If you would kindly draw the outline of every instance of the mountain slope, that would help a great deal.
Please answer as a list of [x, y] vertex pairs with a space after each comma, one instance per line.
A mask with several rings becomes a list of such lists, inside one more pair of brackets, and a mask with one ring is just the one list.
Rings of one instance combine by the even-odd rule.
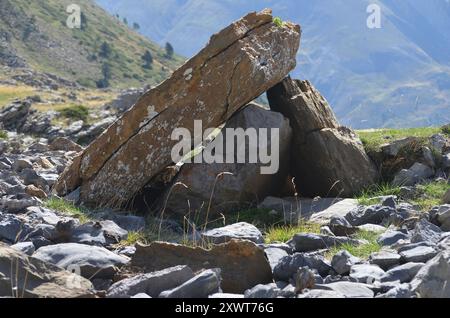
[[[247, 12], [269, 7], [274, 10], [274, 14], [301, 24], [303, 29], [302, 45], [298, 58], [299, 64], [294, 76], [310, 79], [328, 99], [342, 122], [355, 128], [406, 127], [438, 125], [450, 122], [450, 32], [450, 2], [446, 0], [384, 0], [380, 1], [364, 0], [334, 0], [320, 1], [298, 0], [143, 0], [96, 0], [112, 13], [118, 13], [141, 24], [141, 32], [159, 43], [171, 42], [177, 51], [187, 56], [194, 54], [206, 43], [210, 35]], [[382, 8], [382, 29], [369, 29], [366, 25], [368, 4], [378, 2]]]
[[[83, 17], [82, 29], [71, 29], [65, 24], [69, 15], [66, 11], [67, 6], [74, 2], [70, 0], [0, 0], [0, 63], [15, 67], [27, 67], [39, 72], [51, 73], [86, 86], [95, 86], [95, 82], [103, 78], [102, 68], [104, 64], [109, 64], [112, 77], [110, 81], [112, 86], [123, 87], [146, 84], [156, 84], [166, 78], [178, 65], [182, 63], [182, 59], [176, 56], [172, 59], [165, 57], [165, 51], [157, 45], [140, 35], [89, 0], [79, 0], [75, 2], [80, 6]], [[146, 50], [150, 51], [154, 59], [152, 69], [144, 69], [142, 57]], [[107, 43], [111, 50], [106, 50], [108, 54], [101, 54], [102, 43]]]

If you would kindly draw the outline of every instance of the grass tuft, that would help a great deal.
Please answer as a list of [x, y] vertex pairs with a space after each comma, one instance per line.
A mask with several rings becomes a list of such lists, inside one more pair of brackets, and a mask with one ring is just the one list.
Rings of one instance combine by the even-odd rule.
[[65, 118], [73, 120], [80, 120], [87, 121], [87, 120], [89, 116], [89, 110], [87, 107], [80, 105], [74, 105], [62, 109], [61, 111], [60, 109], [60, 115]]
[[48, 209], [54, 210], [67, 215], [77, 218], [83, 224], [91, 221], [92, 220], [89, 215], [88, 211], [81, 207], [77, 207], [77, 206], [70, 202], [60, 198], [53, 197], [46, 200], [45, 205]]
[[367, 231], [360, 231], [352, 237], [360, 240], [366, 240], [367, 242], [366, 244], [358, 245], [348, 244], [344, 244], [340, 246], [333, 247], [325, 256], [327, 259], [331, 260], [333, 256], [343, 250], [347, 251], [354, 256], [362, 259], [366, 259], [373, 253], [379, 252], [383, 248], [377, 241], [380, 235], [380, 234]]
[[265, 236], [265, 240], [267, 244], [278, 242], [276, 243], [285, 243], [292, 239], [296, 234], [302, 233], [306, 233], [319, 234], [320, 232], [321, 225], [307, 222], [303, 222], [297, 225], [287, 226], [276, 226], [268, 229]]
[[450, 189], [450, 185], [445, 181], [438, 181], [436, 182], [432, 182], [416, 186], [421, 194], [415, 199], [411, 202], [416, 205], [423, 211], [428, 211], [432, 209], [432, 208], [441, 204], [442, 199], [446, 193]]
[[392, 195], [399, 196], [401, 191], [400, 187], [394, 186], [388, 183], [382, 183], [384, 184], [374, 185], [364, 190], [354, 198], [358, 200], [359, 205], [369, 206], [374, 205], [379, 203], [379, 199], [376, 197], [387, 196]]
[[283, 20], [279, 17], [275, 17], [273, 20], [274, 24], [278, 27], [280, 27], [280, 28], [284, 26], [284, 24]]

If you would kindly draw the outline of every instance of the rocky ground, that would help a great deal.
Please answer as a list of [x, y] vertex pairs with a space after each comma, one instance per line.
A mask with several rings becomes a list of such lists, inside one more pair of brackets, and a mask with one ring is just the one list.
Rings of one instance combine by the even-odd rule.
[[[273, 18], [268, 10], [248, 16], [216, 36], [214, 42], [164, 84], [138, 98], [142, 92], [128, 91], [115, 101], [95, 110], [89, 121], [74, 121], [66, 127], [59, 127], [43, 113], [33, 110], [34, 98], [15, 101], [0, 111], [0, 122], [3, 126], [0, 145], [0, 297], [197, 298], [450, 298], [450, 150], [449, 127], [436, 128], [426, 135], [388, 139], [387, 133], [378, 139], [366, 133], [362, 143], [355, 132], [339, 124], [326, 100], [308, 81], [293, 80], [286, 76], [294, 64], [300, 34], [298, 26], [272, 23]], [[275, 175], [262, 177], [255, 173], [262, 165], [241, 163], [221, 165], [184, 164], [158, 175], [156, 167], [168, 167], [166, 139], [159, 148], [154, 138], [167, 127], [172, 128], [178, 120], [191, 120], [192, 113], [178, 114], [183, 98], [175, 100], [176, 107], [166, 107], [167, 100], [176, 99], [180, 89], [185, 90], [194, 112], [201, 97], [208, 97], [197, 116], [205, 116], [214, 124], [232, 127], [277, 127], [282, 131], [281, 148], [282, 169]], [[219, 49], [237, 64], [224, 66], [224, 74], [250, 82], [254, 71], [254, 86], [248, 85], [245, 95], [223, 86], [213, 71]], [[190, 82], [205, 78], [193, 71], [199, 66], [212, 67], [207, 88], [192, 92]], [[267, 89], [271, 111], [245, 101], [258, 96]], [[266, 46], [272, 44], [277, 56], [285, 54], [284, 68], [278, 68]], [[241, 35], [242, 24], [252, 30], [251, 34]], [[208, 95], [215, 88], [225, 94]], [[156, 105], [149, 109], [147, 101], [152, 98]], [[137, 191], [138, 195], [130, 202], [126, 200]], [[135, 101], [136, 105], [120, 117]], [[257, 60], [254, 55], [259, 49], [261, 54]], [[232, 44], [221, 42], [221, 36]]]

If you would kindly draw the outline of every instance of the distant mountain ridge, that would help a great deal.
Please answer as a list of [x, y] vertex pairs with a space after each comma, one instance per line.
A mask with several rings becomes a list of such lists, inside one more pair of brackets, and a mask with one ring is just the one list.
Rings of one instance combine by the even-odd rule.
[[[356, 128], [407, 127], [438, 125], [450, 122], [450, 31], [450, 2], [446, 0], [379, 0], [336, 0], [318, 1], [296, 0], [97, 0], [97, 2], [111, 13], [117, 13], [140, 24], [142, 33], [161, 44], [171, 42], [177, 51], [186, 56], [191, 56], [205, 45], [211, 35], [246, 13], [268, 7], [273, 8], [274, 14], [301, 24], [303, 29], [303, 37], [295, 77], [311, 80], [329, 100], [342, 123]], [[378, 3], [382, 9], [382, 29], [370, 29], [365, 25], [369, 14], [365, 11], [370, 3]]]
[[[96, 82], [104, 78], [105, 64], [109, 66], [107, 70], [110, 74], [110, 86], [115, 87], [144, 86], [146, 84], [157, 84], [169, 76], [183, 61], [181, 57], [166, 58], [165, 50], [133, 30], [131, 26], [127, 26], [120, 20], [110, 15], [103, 9], [90, 0], [77, 0], [76, 3], [80, 8], [83, 15], [82, 28], [71, 29], [67, 26], [66, 22], [69, 15], [66, 11], [67, 7], [75, 2], [71, 0], [0, 0], [0, 66], [5, 65], [13, 68], [28, 68], [37, 72], [50, 73], [85, 86], [96, 87]], [[152, 53], [153, 63], [152, 68], [144, 68], [142, 57], [147, 50]], [[102, 48], [103, 43], [107, 43], [108, 48]]]

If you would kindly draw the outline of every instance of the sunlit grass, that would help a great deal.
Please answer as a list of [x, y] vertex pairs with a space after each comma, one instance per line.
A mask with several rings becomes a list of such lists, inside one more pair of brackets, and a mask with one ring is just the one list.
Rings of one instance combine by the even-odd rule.
[[302, 222], [298, 225], [286, 226], [275, 226], [268, 229], [265, 235], [265, 240], [267, 244], [278, 242], [276, 243], [285, 243], [292, 239], [296, 234], [302, 233], [306, 233], [319, 234], [320, 232], [321, 225], [314, 223]]
[[27, 86], [8, 86], [0, 85], [0, 108], [1, 108], [8, 105], [9, 104], [14, 100], [23, 98], [36, 94], [35, 90], [31, 87]]
[[52, 197], [45, 201], [45, 207], [50, 209], [67, 215], [78, 219], [83, 224], [91, 221], [92, 220], [89, 215], [88, 211], [80, 207], [79, 207], [72, 203], [63, 199], [59, 198]]
[[401, 189], [400, 187], [394, 186], [388, 183], [384, 183], [379, 185], [375, 185], [364, 190], [360, 194], [355, 197], [358, 201], [358, 204], [361, 205], [368, 206], [378, 204], [380, 200], [376, 198], [379, 197], [392, 195], [399, 196]]
[[352, 237], [355, 239], [368, 241], [366, 244], [357, 245], [349, 244], [345, 244], [331, 248], [326, 254], [325, 257], [330, 260], [331, 260], [333, 256], [343, 250], [347, 251], [354, 256], [362, 259], [366, 259], [373, 253], [379, 252], [383, 248], [377, 241], [380, 235], [381, 234], [377, 233], [366, 231], [360, 231]]

